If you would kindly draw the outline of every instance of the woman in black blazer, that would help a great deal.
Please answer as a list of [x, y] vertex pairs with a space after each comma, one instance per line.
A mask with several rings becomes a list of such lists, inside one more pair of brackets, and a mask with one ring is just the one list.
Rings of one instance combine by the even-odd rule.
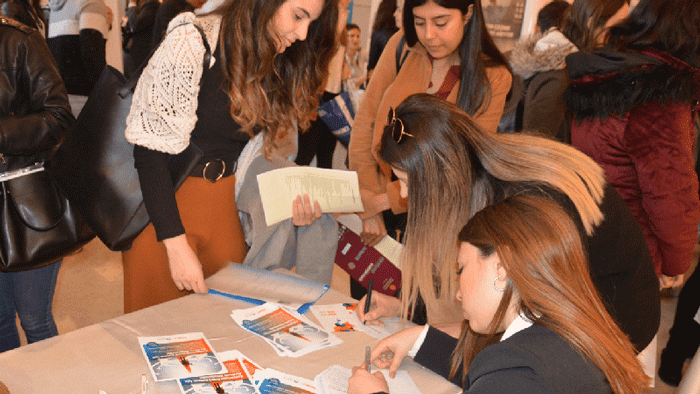
[[[640, 393], [649, 381], [638, 361], [633, 346], [608, 313], [591, 279], [579, 231], [568, 213], [553, 200], [528, 193], [520, 193], [486, 207], [474, 215], [459, 233], [458, 275], [460, 284], [455, 297], [460, 303], [464, 317], [460, 338], [456, 339], [430, 326], [415, 326], [382, 340], [372, 351], [372, 361], [381, 368], [389, 368], [390, 376], [394, 375], [404, 357], [409, 356], [428, 368], [462, 386], [465, 393], [572, 393], [588, 394], [605, 393], [627, 394]], [[388, 393], [388, 387], [381, 372], [371, 374], [358, 366], [350, 380], [349, 393]]]

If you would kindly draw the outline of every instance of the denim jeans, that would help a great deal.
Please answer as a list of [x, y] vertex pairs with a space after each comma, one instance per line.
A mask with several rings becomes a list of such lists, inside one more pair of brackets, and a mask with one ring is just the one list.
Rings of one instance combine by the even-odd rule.
[[16, 323], [16, 315], [19, 315], [21, 326], [26, 335], [28, 343], [36, 342], [57, 335], [58, 331], [52, 313], [52, 303], [61, 261], [46, 266], [32, 270], [17, 272], [0, 272], [0, 353], [20, 346], [19, 332]]

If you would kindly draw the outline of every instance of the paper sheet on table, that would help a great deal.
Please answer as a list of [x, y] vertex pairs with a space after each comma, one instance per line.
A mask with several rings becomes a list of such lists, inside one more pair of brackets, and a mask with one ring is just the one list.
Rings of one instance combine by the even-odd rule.
[[364, 211], [360, 195], [358, 179], [356, 172], [316, 168], [312, 167], [286, 167], [257, 175], [258, 183], [267, 225], [269, 226], [284, 220], [292, 218], [292, 202], [299, 195], [308, 194], [312, 203], [318, 201], [323, 212], [328, 213], [351, 212], [359, 212]]
[[376, 325], [366, 325], [361, 322], [356, 314], [357, 303], [337, 303], [339, 304], [319, 305], [313, 305], [310, 309], [323, 328], [329, 332], [341, 332], [360, 331], [378, 339], [383, 339], [391, 334], [385, 327]]
[[[344, 394], [348, 392], [348, 381], [352, 374], [352, 370], [336, 365], [334, 365], [319, 374], [316, 378], [314, 382], [317, 388], [318, 394]], [[406, 370], [402, 370], [397, 371], [395, 379], [391, 379], [387, 370], [379, 370], [383, 373], [388, 384], [390, 393], [413, 394], [420, 394], [420, 391]]]
[[268, 368], [255, 372], [253, 379], [259, 381], [258, 390], [263, 394], [318, 394], [318, 393], [313, 381], [296, 376], [291, 375]]
[[[220, 291], [232, 293], [238, 295], [281, 304], [296, 308], [302, 304], [316, 300], [322, 293], [326, 285], [303, 278], [234, 263], [230, 263], [205, 281], [209, 287]], [[237, 279], [235, 288], [230, 288], [228, 281], [219, 280], [220, 277], [226, 277], [231, 275]]]

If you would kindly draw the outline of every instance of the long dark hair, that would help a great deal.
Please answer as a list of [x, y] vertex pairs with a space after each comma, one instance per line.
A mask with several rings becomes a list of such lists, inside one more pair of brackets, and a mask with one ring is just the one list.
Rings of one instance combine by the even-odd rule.
[[635, 355], [634, 347], [606, 310], [591, 279], [581, 237], [571, 217], [556, 203], [545, 198], [526, 194], [519, 194], [488, 206], [479, 212], [463, 227], [458, 236], [459, 243], [469, 243], [478, 249], [480, 258], [487, 258], [496, 254], [507, 274], [505, 291], [487, 333], [477, 334], [464, 325], [452, 362], [452, 375], [458, 374], [459, 364], [463, 365], [462, 375], [466, 378], [472, 359], [485, 347], [499, 340], [507, 311], [515, 301], [519, 312], [535, 323], [554, 331], [580, 353], [590, 359], [605, 375], [614, 394], [638, 394], [647, 384], [648, 379]]
[[393, 15], [396, 10], [397, 5], [396, 0], [382, 0], [378, 7], [377, 12], [374, 23], [372, 29], [374, 31], [385, 29], [390, 30], [397, 31], [396, 21]]
[[460, 89], [457, 99], [457, 105], [473, 117], [481, 107], [484, 111], [488, 106], [491, 95], [491, 87], [486, 72], [486, 67], [504, 66], [512, 73], [509, 63], [493, 41], [487, 29], [480, 0], [406, 0], [403, 12], [403, 28], [408, 46], [413, 47], [419, 40], [415, 29], [413, 8], [432, 2], [444, 8], [453, 9], [459, 9], [463, 15], [468, 13], [469, 6], [473, 4], [473, 14], [469, 21], [464, 28], [464, 36], [458, 49], [460, 58], [461, 72]]
[[629, 4], [629, 0], [575, 0], [569, 10], [562, 33], [581, 51], [588, 51], [594, 49], [599, 46], [596, 38], [609, 19], [616, 14], [625, 3]]
[[637, 49], [651, 47], [670, 54], [690, 64], [694, 67], [700, 67], [700, 4], [689, 0], [641, 0], [630, 13], [627, 19], [610, 29], [608, 41], [616, 50]]
[[231, 103], [231, 116], [242, 126], [242, 130], [252, 135], [256, 126], [263, 128], [266, 151], [273, 146], [277, 133], [295, 128], [295, 123], [302, 129], [307, 129], [318, 105], [316, 94], [320, 89], [327, 73], [329, 62], [335, 52], [339, 11], [337, 0], [323, 0], [322, 11], [318, 19], [310, 23], [305, 41], [297, 41], [281, 54], [277, 53], [276, 40], [270, 30], [270, 24], [276, 11], [287, 0], [230, 0], [213, 12], [222, 15], [220, 38], [222, 66]]

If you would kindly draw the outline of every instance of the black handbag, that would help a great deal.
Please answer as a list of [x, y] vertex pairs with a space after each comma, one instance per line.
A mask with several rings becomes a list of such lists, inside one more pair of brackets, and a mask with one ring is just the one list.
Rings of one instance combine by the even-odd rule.
[[[127, 250], [134, 239], [150, 221], [143, 202], [137, 171], [134, 166], [133, 146], [125, 139], [126, 118], [130, 110], [133, 94], [138, 80], [146, 64], [155, 51], [155, 48], [137, 71], [128, 80], [117, 70], [110, 66], [105, 68], [77, 119], [74, 130], [58, 149], [49, 169], [56, 182], [96, 234], [110, 250]], [[170, 160], [169, 166], [174, 185], [178, 188], [203, 157], [202, 151], [191, 143], [184, 151]], [[199, 30], [205, 46], [204, 67], [208, 67], [211, 52], [204, 33], [198, 26], [194, 25]]]
[[53, 263], [74, 252], [96, 236], [82, 219], [68, 200], [52, 181], [49, 175], [39, 166], [38, 171], [30, 172], [12, 179], [0, 182], [1, 199], [0, 212], [0, 270], [5, 271], [21, 271], [40, 267]]

